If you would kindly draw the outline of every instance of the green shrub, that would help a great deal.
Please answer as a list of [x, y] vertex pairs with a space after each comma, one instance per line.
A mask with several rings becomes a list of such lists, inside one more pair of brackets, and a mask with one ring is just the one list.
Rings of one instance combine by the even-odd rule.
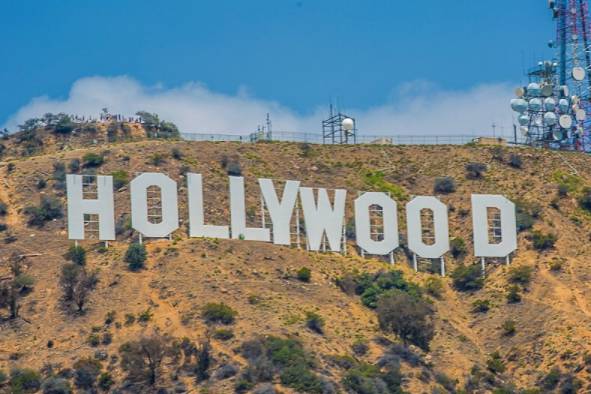
[[100, 343], [100, 338], [98, 334], [94, 333], [93, 333], [89, 335], [87, 339], [88, 344], [93, 347], [97, 347]]
[[93, 168], [100, 167], [104, 162], [104, 157], [101, 155], [95, 153], [89, 152], [83, 156], [83, 167], [88, 168]]
[[304, 267], [297, 271], [297, 279], [303, 282], [310, 282], [311, 278], [311, 271], [309, 268], [305, 267]]
[[355, 354], [355, 355], [360, 356], [364, 355], [369, 351], [369, 347], [367, 341], [362, 339], [355, 341], [352, 345], [352, 349]]
[[171, 156], [176, 160], [181, 160], [183, 157], [183, 155], [179, 148], [178, 150], [176, 147], [171, 150]]
[[562, 270], [563, 262], [563, 260], [556, 258], [549, 262], [549, 269], [552, 271], [557, 272]]
[[469, 179], [481, 179], [483, 176], [487, 168], [485, 164], [481, 163], [469, 163], [465, 165], [466, 173], [466, 177]]
[[8, 375], [2, 370], [0, 370], [0, 385], [4, 384], [8, 379]]
[[36, 371], [32, 369], [26, 368], [16, 368], [11, 371], [11, 376], [10, 385], [12, 394], [31, 393], [35, 393], [40, 389], [41, 385], [41, 375]]
[[314, 312], [306, 312], [306, 324], [307, 328], [319, 334], [323, 334], [323, 331], [325, 323], [324, 319], [321, 316]]
[[455, 192], [456, 188], [455, 182], [453, 178], [452, 178], [448, 176], [446, 177], [439, 177], [435, 179], [434, 188], [434, 192], [437, 193], [448, 194], [454, 192]]
[[482, 288], [484, 284], [484, 276], [483, 278], [481, 267], [477, 265], [469, 265], [471, 266], [459, 265], [456, 269], [452, 271], [451, 276], [453, 281], [453, 285], [457, 290], [462, 291], [473, 291], [478, 290]]
[[138, 316], [137, 321], [140, 322], [145, 323], [151, 320], [153, 316], [153, 314], [149, 308], [139, 313]]
[[558, 384], [561, 378], [562, 373], [558, 367], [553, 367], [546, 375], [542, 380], [541, 382], [541, 386], [545, 389], [549, 390], [553, 390]]
[[530, 283], [533, 272], [533, 267], [529, 266], [522, 265], [520, 266], [515, 266], [510, 268], [508, 274], [510, 282], [523, 285], [527, 285]]
[[324, 384], [311, 370], [314, 360], [304, 349], [301, 343], [295, 339], [286, 339], [274, 337], [256, 339], [243, 343], [240, 350], [242, 356], [248, 360], [249, 364], [244, 374], [239, 380], [235, 388], [243, 392], [260, 382], [273, 380], [275, 373], [279, 374], [281, 384], [298, 392], [322, 394]]
[[487, 369], [492, 372], [492, 373], [497, 374], [503, 373], [506, 369], [506, 368], [505, 364], [500, 355], [498, 352], [493, 352], [490, 356], [486, 363], [487, 365]]
[[519, 286], [515, 285], [508, 287], [508, 292], [506, 296], [508, 302], [511, 303], [518, 303], [520, 302], [522, 298], [519, 291], [520, 291]]
[[73, 173], [77, 173], [80, 169], [81, 168], [81, 164], [80, 159], [76, 158], [75, 158], [71, 160], [68, 166], [69, 170]]
[[124, 258], [126, 263], [128, 263], [129, 270], [135, 271], [139, 270], [143, 268], [147, 257], [147, 253], [145, 248], [143, 244], [133, 243], [129, 245]]
[[8, 212], [8, 208], [7, 204], [1, 201], [0, 202], [0, 216], [5, 216]]
[[539, 219], [542, 212], [542, 209], [540, 205], [536, 203], [527, 202], [523, 201], [515, 201], [516, 209], [516, 218], [517, 230], [521, 232], [532, 228], [536, 220]]
[[166, 162], [165, 157], [163, 154], [159, 153], [155, 153], [149, 157], [149, 163], [150, 163], [155, 166], [159, 166], [164, 163]]
[[213, 336], [214, 338], [219, 340], [226, 341], [233, 338], [234, 334], [232, 330], [228, 329], [225, 329], [221, 328], [223, 329], [218, 329], [213, 332]]
[[425, 288], [427, 292], [428, 293], [433, 296], [440, 299], [443, 294], [444, 289], [443, 282], [440, 278], [432, 276], [427, 279], [425, 283]]
[[489, 311], [491, 306], [491, 305], [489, 300], [477, 300], [472, 303], [472, 312], [477, 313], [485, 313]]
[[377, 366], [366, 363], [361, 363], [347, 371], [342, 380], [343, 385], [349, 392], [359, 394], [394, 393], [401, 394], [402, 375], [398, 364], [392, 363], [388, 364], [384, 370], [381, 369]]
[[208, 323], [219, 323], [227, 325], [234, 323], [237, 312], [227, 305], [223, 303], [208, 303], [203, 307], [202, 314], [203, 319]]
[[511, 167], [519, 169], [521, 169], [523, 165], [523, 161], [521, 157], [519, 155], [515, 154], [511, 154], [509, 158], [508, 163]]
[[81, 246], [72, 245], [69, 249], [65, 256], [66, 259], [73, 262], [74, 263], [80, 265], [85, 265], [86, 263], [86, 250]]
[[122, 188], [128, 184], [129, 180], [129, 176], [127, 172], [123, 170], [120, 170], [116, 171], [111, 174], [113, 178], [113, 185], [116, 191]]
[[105, 391], [109, 391], [109, 390], [114, 383], [115, 383], [110, 373], [108, 372], [104, 372], [99, 375], [98, 382], [98, 386], [101, 390]]
[[396, 184], [390, 182], [385, 179], [385, 174], [381, 171], [370, 171], [365, 174], [364, 179], [367, 186], [372, 190], [377, 191], [389, 193], [391, 197], [399, 201], [408, 200], [408, 195], [404, 189], [400, 186]]
[[462, 257], [466, 255], [467, 251], [466, 243], [465, 243], [464, 239], [463, 239], [459, 237], [454, 237], [450, 242], [450, 251], [453, 257], [457, 259]]
[[46, 196], [42, 196], [39, 206], [29, 206], [24, 209], [24, 213], [28, 216], [28, 225], [33, 226], [42, 227], [46, 222], [54, 219], [61, 218], [63, 215], [61, 203], [57, 199]]
[[85, 358], [77, 361], [73, 364], [75, 383], [76, 387], [83, 389], [90, 389], [94, 387], [97, 378], [101, 370], [101, 365], [99, 361], [94, 359], [89, 358]]
[[506, 336], [511, 336], [515, 334], [516, 332], [516, 325], [515, 321], [511, 320], [508, 320], [504, 321], [501, 327], [503, 331], [503, 335]]
[[537, 251], [542, 251], [554, 248], [555, 243], [557, 240], [557, 235], [550, 233], [546, 234], [539, 231], [532, 231], [532, 240], [533, 246]]
[[72, 389], [70, 383], [65, 378], [57, 377], [49, 377], [43, 382], [42, 387], [43, 394], [68, 394], [72, 393]]

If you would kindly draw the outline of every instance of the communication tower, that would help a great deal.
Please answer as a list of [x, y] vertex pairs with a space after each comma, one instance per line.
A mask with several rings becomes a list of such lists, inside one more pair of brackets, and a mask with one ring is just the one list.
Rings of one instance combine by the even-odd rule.
[[516, 98], [511, 101], [511, 108], [518, 113], [517, 122], [527, 144], [550, 148], [572, 150], [591, 151], [591, 119], [586, 119], [591, 110], [591, 80], [589, 76], [591, 69], [591, 48], [590, 43], [591, 35], [588, 0], [549, 0], [548, 4], [556, 24], [556, 39], [549, 42], [549, 47], [556, 50], [555, 59], [539, 62], [537, 66], [527, 71], [529, 85], [516, 89]]
[[356, 143], [357, 141], [357, 131], [355, 119], [340, 112], [334, 114], [332, 104], [330, 107], [330, 117], [322, 122], [323, 136], [323, 143], [341, 144]]

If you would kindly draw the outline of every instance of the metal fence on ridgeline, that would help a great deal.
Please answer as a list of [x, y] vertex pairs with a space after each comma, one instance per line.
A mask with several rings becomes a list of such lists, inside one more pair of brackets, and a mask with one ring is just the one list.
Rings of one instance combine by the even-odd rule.
[[[244, 135], [234, 134], [213, 134], [191, 133], [181, 133], [182, 138], [189, 141], [233, 142], [249, 143], [264, 141], [275, 141], [292, 142], [320, 144], [324, 143], [322, 134], [316, 133], [284, 132], [274, 132], [270, 133], [256, 133]], [[484, 138], [494, 140], [493, 136], [461, 135], [395, 135], [391, 136], [385, 135], [357, 135], [355, 143], [360, 144], [382, 144], [405, 145], [460, 145], [474, 142], [480, 138]]]

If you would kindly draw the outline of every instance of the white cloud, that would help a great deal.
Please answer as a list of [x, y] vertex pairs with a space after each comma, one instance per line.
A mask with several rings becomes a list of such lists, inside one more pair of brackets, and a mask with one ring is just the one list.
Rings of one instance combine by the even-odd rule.
[[[106, 107], [112, 112], [129, 116], [140, 110], [158, 113], [162, 119], [173, 121], [184, 132], [245, 134], [255, 130], [264, 120], [267, 112], [271, 114], [274, 130], [306, 132], [319, 132], [322, 118], [326, 117], [326, 108], [315, 108], [308, 114], [303, 115], [276, 102], [252, 97], [243, 86], [233, 95], [215, 93], [201, 83], [191, 82], [176, 88], [146, 87], [128, 76], [108, 77], [97, 77], [81, 78], [74, 83], [67, 98], [63, 100], [42, 96], [33, 99], [11, 116], [4, 126], [12, 130], [29, 118], [40, 116], [48, 112], [98, 116], [100, 110]], [[375, 135], [415, 134], [424, 135], [490, 134], [493, 121], [503, 127], [506, 133], [510, 132], [512, 120], [509, 104], [513, 89], [507, 84], [480, 85], [464, 91], [445, 91], [426, 81], [418, 81], [402, 85], [383, 105], [365, 109], [348, 109], [347, 112], [356, 117], [360, 133]]]

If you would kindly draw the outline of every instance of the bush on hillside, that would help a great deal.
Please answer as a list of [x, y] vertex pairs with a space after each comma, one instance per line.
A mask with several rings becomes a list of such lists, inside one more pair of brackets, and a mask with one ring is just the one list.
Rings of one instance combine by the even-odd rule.
[[487, 168], [485, 164], [481, 163], [469, 163], [465, 165], [466, 175], [467, 179], [481, 179], [483, 176]]
[[147, 257], [147, 253], [144, 245], [137, 243], [133, 243], [129, 245], [129, 246], [126, 252], [124, 259], [128, 266], [130, 270], [135, 271], [139, 270], [143, 268]]
[[467, 252], [467, 248], [464, 239], [459, 237], [454, 237], [450, 242], [450, 252], [455, 259], [461, 258], [465, 256]]
[[306, 327], [311, 330], [319, 334], [323, 334], [324, 332], [324, 328], [325, 322], [323, 318], [318, 314], [314, 312], [306, 312]]
[[520, 303], [522, 298], [520, 294], [520, 290], [519, 286], [515, 285], [508, 287], [508, 291], [506, 296], [508, 303]]
[[24, 213], [28, 216], [28, 225], [33, 226], [41, 227], [48, 221], [62, 217], [63, 216], [61, 203], [57, 199], [46, 196], [42, 196], [39, 206], [29, 206], [24, 209]]
[[557, 235], [550, 233], [543, 233], [540, 231], [533, 231], [531, 237], [534, 248], [539, 251], [543, 251], [554, 248], [555, 243], [557, 240]]
[[36, 371], [32, 369], [26, 368], [15, 368], [11, 370], [10, 388], [12, 393], [35, 393], [40, 389], [42, 380], [41, 379], [41, 375]]
[[453, 178], [452, 178], [448, 176], [446, 177], [440, 177], [435, 179], [434, 188], [434, 192], [437, 193], [449, 194], [450, 193], [455, 192], [456, 188], [455, 182]]
[[511, 154], [509, 158], [508, 163], [511, 167], [518, 169], [521, 169], [523, 165], [523, 161], [521, 157], [517, 154]]
[[77, 158], [75, 158], [71, 160], [68, 166], [69, 170], [73, 173], [77, 173], [80, 169], [81, 167], [81, 163], [79, 159]]
[[86, 261], [86, 250], [81, 246], [72, 245], [69, 249], [65, 256], [66, 259], [73, 262], [74, 263], [80, 265], [85, 265]]
[[476, 265], [459, 265], [456, 269], [452, 271], [451, 276], [453, 281], [453, 285], [457, 290], [462, 291], [473, 291], [478, 290], [482, 288], [484, 284], [484, 278], [482, 274], [482, 270], [480, 266]]
[[226, 171], [227, 175], [232, 176], [242, 176], [242, 171], [239, 159], [237, 156], [231, 156], [223, 155], [220, 161], [222, 168]]
[[202, 314], [203, 319], [208, 323], [219, 323], [227, 325], [234, 323], [237, 312], [227, 305], [223, 303], [208, 303], [203, 307]]
[[86, 168], [93, 168], [100, 167], [104, 162], [104, 157], [101, 155], [95, 153], [89, 152], [83, 156], [83, 167]]
[[532, 266], [521, 265], [519, 266], [514, 266], [510, 268], [508, 274], [508, 278], [511, 283], [515, 283], [523, 285], [527, 285], [530, 283], [532, 275], [534, 270]]
[[477, 300], [472, 303], [472, 312], [475, 313], [485, 313], [489, 311], [491, 306], [491, 304], [489, 300]]
[[584, 188], [581, 195], [578, 199], [578, 203], [581, 208], [587, 211], [591, 211], [591, 188], [587, 187], [588, 188]]
[[301, 269], [297, 271], [297, 279], [303, 282], [310, 282], [311, 278], [311, 271], [310, 269], [306, 267], [302, 267]]
[[123, 170], [120, 170], [116, 171], [111, 174], [113, 178], [113, 185], [116, 191], [122, 188], [128, 184], [129, 180], [129, 176], [127, 172]]

